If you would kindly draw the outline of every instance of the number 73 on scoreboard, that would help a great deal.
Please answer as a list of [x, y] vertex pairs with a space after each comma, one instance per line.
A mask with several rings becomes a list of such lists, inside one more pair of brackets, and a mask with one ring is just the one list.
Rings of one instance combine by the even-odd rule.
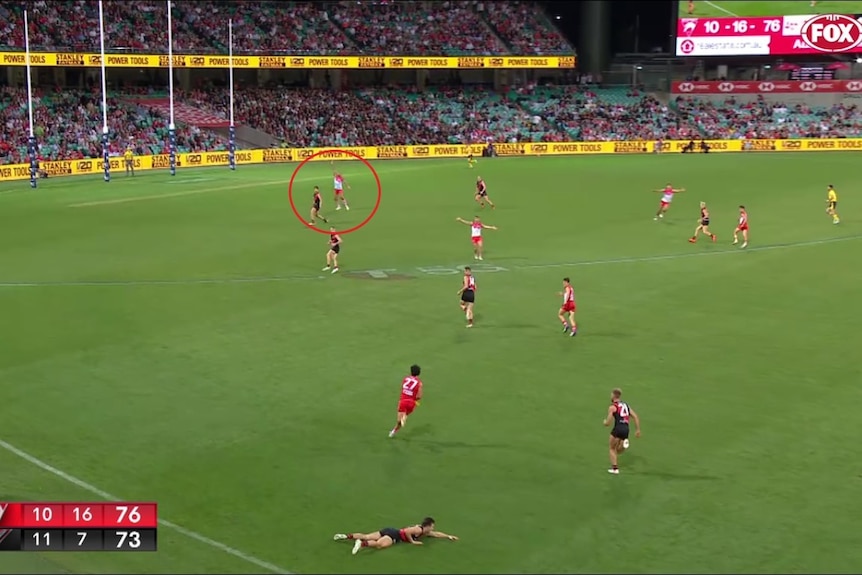
[[117, 551], [140, 552], [157, 550], [157, 530], [158, 520], [157, 503], [129, 502], [99, 503], [75, 503], [57, 502], [17, 503], [0, 503], [0, 551]]

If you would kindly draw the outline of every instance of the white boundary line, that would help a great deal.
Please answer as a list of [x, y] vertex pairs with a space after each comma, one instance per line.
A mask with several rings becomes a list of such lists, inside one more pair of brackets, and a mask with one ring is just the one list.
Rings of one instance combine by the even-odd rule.
[[[517, 265], [507, 267], [502, 264], [496, 265], [490, 260], [482, 263], [495, 269], [484, 272], [489, 273], [575, 267], [652, 262], [726, 255], [773, 251], [853, 241], [862, 239], [862, 234], [831, 238], [751, 247], [744, 249], [724, 249], [716, 251], [672, 254], [577, 261], [573, 262]], [[203, 278], [199, 279], [149, 280], [61, 281], [54, 282], [24, 281], [0, 281], [0, 289], [7, 288], [95, 287], [182, 286], [232, 284], [253, 284], [319, 280], [338, 277], [329, 274], [321, 275], [265, 276], [226, 278]], [[402, 269], [384, 268], [380, 269], [344, 270], [345, 274], [359, 274], [376, 272], [391, 273], [418, 273], [427, 276], [444, 275], [448, 273], [423, 272], [422, 269], [450, 270], [454, 273], [459, 273], [464, 264], [453, 264], [449, 265], [431, 265]]]
[[[293, 575], [291, 572], [271, 563], [267, 562], [174, 523], [161, 519], [157, 523], [185, 536], [267, 571], [283, 575]], [[0, 438], [0, 448], [57, 477], [87, 492], [107, 501], [121, 501], [122, 499], [108, 493], [43, 461], [5, 441]]]
[[[237, 190], [278, 185], [287, 185], [291, 180], [258, 181], [211, 188], [202, 188], [162, 194], [157, 194], [100, 200], [71, 204], [66, 207], [73, 208], [80, 208], [123, 204], [128, 203], [206, 194], [212, 192]], [[427, 170], [430, 166], [415, 165], [391, 169], [375, 168], [379, 176], [391, 173], [422, 170]], [[316, 176], [318, 177], [297, 178], [294, 183], [302, 183], [314, 181], [325, 180], [327, 176]], [[181, 184], [186, 182], [171, 179], [170, 184]], [[191, 180], [187, 182], [192, 185], [196, 182]]]
[[738, 15], [730, 11], [715, 3], [708, 0], [703, 0], [704, 4], [706, 4], [732, 17], [738, 17]]

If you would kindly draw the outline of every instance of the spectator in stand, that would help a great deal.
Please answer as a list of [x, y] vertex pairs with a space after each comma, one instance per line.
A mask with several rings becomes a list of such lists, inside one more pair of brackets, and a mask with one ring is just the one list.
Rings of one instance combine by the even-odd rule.
[[477, 8], [485, 17], [490, 25], [511, 51], [517, 54], [537, 55], [573, 54], [574, 50], [548, 20], [539, 7], [533, 3], [484, 1], [478, 4]]
[[[70, 90], [38, 91], [34, 95], [34, 129], [39, 147], [40, 156], [47, 160], [97, 158], [102, 156], [101, 136], [103, 123], [100, 94]], [[158, 111], [142, 108], [129, 99], [110, 97], [108, 102], [111, 155], [120, 155], [128, 143], [132, 143], [138, 154], [168, 153], [168, 121]], [[27, 144], [29, 131], [26, 90], [5, 87], [0, 94], [0, 123], [3, 129], [1, 162], [5, 164], [26, 163], [28, 156]], [[180, 125], [177, 131], [177, 143], [179, 152], [221, 150], [226, 149], [226, 142], [214, 134], [192, 127]]]
[[412, 54], [429, 55], [452, 54], [488, 54], [505, 53], [506, 49], [476, 11], [478, 2], [467, 0], [458, 2], [392, 2], [388, 3], [366, 2], [342, 2], [332, 9], [330, 16], [364, 52], [387, 54]]

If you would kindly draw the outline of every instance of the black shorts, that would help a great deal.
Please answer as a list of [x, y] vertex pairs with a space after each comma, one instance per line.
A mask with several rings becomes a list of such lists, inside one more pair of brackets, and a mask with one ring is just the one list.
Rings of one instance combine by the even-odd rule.
[[829, 202], [829, 208], [834, 210], [837, 206], [837, 201], [835, 202]]
[[628, 424], [618, 424], [620, 425], [615, 425], [611, 433], [612, 437], [623, 440], [628, 439], [630, 433], [630, 429]]
[[394, 544], [401, 543], [401, 537], [400, 532], [397, 528], [386, 527], [381, 529], [380, 529], [379, 533], [383, 536], [387, 536], [391, 538]]
[[705, 227], [708, 226], [709, 226], [710, 222], [709, 218], [705, 218], [701, 219], [701, 225]]
[[480, 197], [487, 197], [487, 191], [483, 191], [481, 192], [477, 192], [477, 194], [476, 195]]
[[335, 246], [330, 246], [330, 251], [334, 253], [335, 254], [339, 254], [340, 250], [340, 245], [333, 245]]
[[461, 301], [465, 303], [475, 303], [475, 294], [474, 290], [464, 290], [461, 295]]
[[314, 203], [312, 207], [313, 210], [319, 211], [321, 206], [320, 203]]

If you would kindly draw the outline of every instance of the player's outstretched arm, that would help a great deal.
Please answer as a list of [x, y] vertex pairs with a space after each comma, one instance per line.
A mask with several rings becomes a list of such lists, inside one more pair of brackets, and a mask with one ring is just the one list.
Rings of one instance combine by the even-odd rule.
[[457, 217], [456, 220], [457, 221], [464, 224], [469, 225], [472, 223], [459, 217]]
[[451, 535], [438, 531], [431, 531], [429, 534], [430, 537], [447, 539], [451, 541], [457, 541], [459, 537]]
[[484, 224], [482, 225], [483, 229], [495, 230], [495, 232], [498, 228], [496, 226], [486, 225]]

